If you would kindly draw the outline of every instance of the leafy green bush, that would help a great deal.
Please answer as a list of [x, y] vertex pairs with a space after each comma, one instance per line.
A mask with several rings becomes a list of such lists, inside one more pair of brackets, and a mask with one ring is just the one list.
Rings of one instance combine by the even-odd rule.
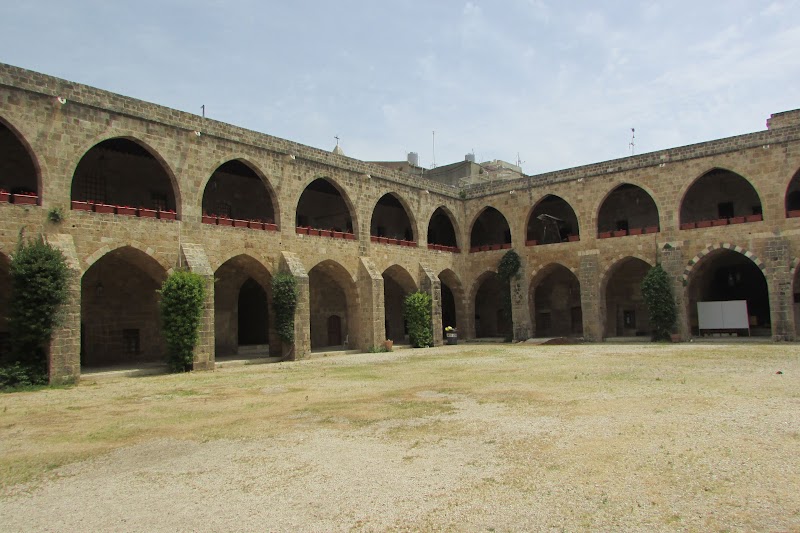
[[3, 369], [0, 387], [26, 386], [47, 383], [47, 348], [59, 320], [58, 311], [67, 298], [67, 284], [69, 272], [63, 254], [40, 237], [26, 243], [22, 239], [10, 261], [11, 295], [9, 307], [9, 325], [12, 348], [11, 354], [5, 357], [1, 365]]
[[199, 338], [199, 329], [205, 298], [205, 283], [203, 277], [198, 274], [183, 270], [176, 270], [164, 282], [160, 291], [161, 296], [160, 309], [163, 333], [166, 340], [168, 351], [168, 362], [171, 372], [181, 372], [191, 370], [193, 361], [193, 353]]
[[432, 321], [432, 299], [430, 295], [424, 292], [419, 291], [406, 296], [404, 303], [404, 317], [408, 327], [410, 342], [415, 347], [425, 347], [432, 346], [433, 342]]
[[273, 308], [275, 312], [276, 325], [277, 333], [281, 340], [287, 343], [294, 342], [295, 312], [298, 296], [297, 285], [295, 277], [288, 273], [278, 273], [272, 280], [272, 293]]
[[677, 315], [670, 280], [668, 275], [659, 264], [649, 270], [642, 281], [641, 288], [643, 298], [648, 308], [651, 326], [653, 330], [652, 340], [669, 340], [676, 322]]
[[[518, 275], [517, 274], [521, 266], [521, 258], [514, 250], [510, 250], [504, 254], [498, 266], [498, 276], [503, 284], [503, 294], [502, 319], [505, 321], [512, 321], [511, 280]], [[509, 331], [506, 335], [504, 341], [509, 342], [513, 340], [513, 333]]]

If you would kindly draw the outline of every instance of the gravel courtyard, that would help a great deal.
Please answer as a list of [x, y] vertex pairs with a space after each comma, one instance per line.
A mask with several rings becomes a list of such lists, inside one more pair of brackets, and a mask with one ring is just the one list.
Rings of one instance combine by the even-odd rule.
[[510, 345], [466, 345], [378, 354], [343, 355], [299, 362], [226, 368], [215, 372], [130, 378], [87, 378], [76, 387], [0, 395], [0, 531], [433, 531], [577, 531], [800, 531], [800, 346], [793, 344], [750, 344], [718, 345], [692, 343], [676, 345], [650, 344], [556, 346]]

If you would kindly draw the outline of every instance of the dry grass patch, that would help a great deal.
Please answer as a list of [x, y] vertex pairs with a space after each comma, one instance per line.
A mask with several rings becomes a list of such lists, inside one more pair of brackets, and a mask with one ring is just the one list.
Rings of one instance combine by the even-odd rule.
[[[797, 345], [684, 345], [464, 346], [381, 354], [360, 354], [293, 363], [229, 368], [217, 372], [84, 382], [74, 388], [0, 395], [0, 460], [1, 505], [12, 519], [79, 498], [104, 498], [107, 492], [127, 502], [123, 514], [140, 503], [168, 529], [245, 527], [268, 523], [275, 529], [488, 529], [800, 530], [800, 466], [800, 366]], [[179, 518], [152, 504], [152, 497], [190, 489], [205, 505]], [[102, 516], [82, 516], [81, 527], [108, 527]], [[271, 506], [256, 505], [253, 499], [269, 493]], [[218, 491], [225, 492], [225, 508], [215, 506]], [[230, 508], [240, 513], [229, 521], [223, 519]], [[48, 525], [43, 514], [31, 527]], [[138, 528], [147, 530], [151, 524], [139, 520]]]

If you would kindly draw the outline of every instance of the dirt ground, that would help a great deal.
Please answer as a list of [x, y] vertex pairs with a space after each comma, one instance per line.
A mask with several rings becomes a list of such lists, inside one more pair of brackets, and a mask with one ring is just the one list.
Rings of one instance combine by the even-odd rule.
[[72, 388], [0, 395], [0, 531], [407, 531], [577, 531], [800, 531], [800, 346], [794, 344], [537, 346], [523, 345], [456, 346], [378, 354], [345, 355], [301, 362], [228, 368], [211, 373], [86, 380]]

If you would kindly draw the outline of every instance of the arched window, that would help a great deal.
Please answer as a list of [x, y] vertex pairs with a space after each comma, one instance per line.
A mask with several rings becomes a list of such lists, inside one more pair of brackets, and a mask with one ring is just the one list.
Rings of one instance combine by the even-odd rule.
[[650, 195], [640, 187], [630, 184], [622, 184], [612, 190], [601, 205], [598, 215], [598, 238], [617, 237], [647, 233], [656, 233], [659, 229], [659, 215], [657, 207]]
[[688, 189], [681, 203], [680, 220], [680, 229], [688, 229], [760, 221], [762, 217], [762, 208], [760, 199], [754, 187], [744, 178], [738, 174], [724, 169], [713, 169], [697, 179]]

